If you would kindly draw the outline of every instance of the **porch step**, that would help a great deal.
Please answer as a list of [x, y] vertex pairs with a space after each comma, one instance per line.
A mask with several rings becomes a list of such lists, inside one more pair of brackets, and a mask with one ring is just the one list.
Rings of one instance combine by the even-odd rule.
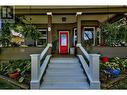
[[49, 61], [51, 62], [48, 65], [48, 69], [47, 67], [46, 73], [43, 78], [43, 81], [41, 85], [40, 89], [87, 89], [89, 88], [89, 84], [87, 80], [87, 78], [77, 58], [53, 58]]
[[80, 68], [76, 69], [78, 68], [75, 69], [71, 68], [72, 69], [68, 68], [57, 68], [53, 69], [55, 68], [50, 68], [49, 70], [49, 67], [46, 71], [46, 72], [50, 72], [48, 73], [52, 72], [56, 73], [54, 72], [64, 73], [62, 72], [67, 73], [78, 73], [76, 72], [82, 73], [83, 71], [84, 70]]
[[43, 89], [62, 89], [67, 90], [71, 89], [69, 90], [74, 89], [72, 90], [77, 89], [75, 90], [80, 89], [89, 89], [89, 84], [86, 82], [43, 82], [40, 88]]
[[72, 63], [70, 64], [74, 63], [78, 63], [78, 59], [72, 58], [52, 58], [50, 62], [51, 63]]
[[49, 63], [48, 67], [51, 68], [55, 68], [53, 69], [58, 68], [74, 68], [72, 69], [77, 68], [77, 69], [82, 67], [79, 67], [82, 65], [78, 64], [73, 64], [61, 63], [57, 64], [51, 63]]
[[66, 76], [62, 77], [58, 76], [60, 77], [53, 76], [45, 76], [44, 81], [45, 82], [85, 82], [83, 81], [87, 82], [87, 77], [83, 77], [79, 76], [80, 77], [76, 76], [70, 76], [72, 77], [68, 76], [64, 77]]

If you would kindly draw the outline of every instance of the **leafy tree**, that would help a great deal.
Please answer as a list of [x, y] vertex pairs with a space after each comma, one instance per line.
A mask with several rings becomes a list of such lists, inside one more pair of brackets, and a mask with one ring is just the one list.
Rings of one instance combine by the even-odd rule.
[[102, 34], [105, 40], [106, 44], [110, 46], [119, 45], [123, 43], [123, 42], [126, 43], [127, 43], [127, 25], [125, 25], [123, 19], [120, 20], [116, 22], [111, 24], [112, 23], [107, 23], [102, 26]]
[[8, 23], [6, 20], [1, 30], [0, 42], [1, 42], [4, 47], [8, 47], [10, 43], [11, 35], [10, 27], [11, 29], [14, 25], [12, 23]]

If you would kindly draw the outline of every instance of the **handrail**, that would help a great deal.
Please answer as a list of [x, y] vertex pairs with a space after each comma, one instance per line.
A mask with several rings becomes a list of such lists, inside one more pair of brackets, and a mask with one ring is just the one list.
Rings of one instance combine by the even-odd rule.
[[[99, 56], [101, 55], [95, 54], [88, 54], [86, 50], [84, 49], [80, 43], [76, 45], [78, 46], [76, 47], [80, 48], [80, 49], [83, 53], [83, 55], [77, 55], [77, 56], [79, 59], [83, 68], [85, 71], [88, 79], [90, 83], [90, 88], [93, 89], [99, 89], [100, 88], [99, 73]], [[84, 56], [85, 54], [85, 57], [88, 59], [89, 63], [89, 67], [86, 61], [83, 56]]]
[[[44, 56], [47, 54], [47, 53], [50, 47], [52, 47], [52, 44], [47, 44], [46, 48], [40, 53], [42, 54], [33, 54], [29, 55], [31, 56], [31, 89], [39, 89], [40, 87], [40, 83], [42, 76], [43, 76], [47, 66], [51, 57], [51, 55]], [[43, 63], [40, 67], [40, 63], [43, 57], [44, 58], [45, 57], [44, 61], [43, 59]]]
[[40, 57], [40, 61], [42, 59], [50, 47], [52, 47], [52, 44], [47, 44], [46, 48], [41, 52]]
[[84, 49], [80, 43], [79, 44], [78, 42], [77, 47], [79, 47], [88, 60], [89, 62], [90, 60], [89, 55], [85, 49]]

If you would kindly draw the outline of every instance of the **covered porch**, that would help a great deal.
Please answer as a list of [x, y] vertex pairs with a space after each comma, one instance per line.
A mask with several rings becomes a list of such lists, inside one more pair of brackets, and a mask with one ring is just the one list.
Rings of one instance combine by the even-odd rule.
[[[76, 44], [78, 43], [82, 43], [83, 47], [90, 46], [95, 46], [99, 45], [103, 43], [103, 38], [100, 27], [105, 23], [108, 22], [112, 23], [120, 19], [121, 18], [126, 17], [126, 6], [49, 6], [16, 6], [15, 8], [15, 12], [16, 16], [20, 17], [24, 16], [27, 20], [24, 21], [24, 22], [29, 24], [30, 21], [34, 26], [35, 24], [42, 34], [42, 37], [36, 43], [37, 46], [46, 46], [47, 43], [52, 43], [52, 47], [51, 52], [53, 54], [59, 54], [62, 47], [62, 45], [61, 47], [62, 41], [60, 37], [60, 32], [64, 31], [68, 32], [68, 36], [65, 42], [67, 41], [67, 44], [63, 42], [66, 46], [67, 53], [70, 54], [71, 48], [75, 48], [74, 53], [77, 53]], [[86, 35], [87, 33], [88, 35], [88, 36]]]
[[[73, 62], [76, 61], [73, 59], [78, 59], [78, 62], [75, 62], [80, 64], [83, 71], [83, 74], [87, 77], [87, 81], [84, 82], [88, 83], [87, 86], [85, 84], [81, 84], [86, 86], [81, 89], [99, 89], [100, 87], [99, 72], [99, 55], [97, 54], [88, 54], [85, 48], [87, 44], [85, 43], [91, 43], [88, 45], [94, 46], [98, 45], [102, 43], [101, 31], [100, 26], [104, 23], [109, 22], [113, 22], [117, 20], [126, 16], [127, 8], [127, 7], [123, 6], [65, 6], [34, 6], [16, 6], [15, 12], [16, 11], [16, 16], [24, 16], [33, 24], [37, 26], [40, 30], [41, 31], [45, 31], [46, 41], [46, 46], [44, 50], [43, 50], [41, 54], [33, 54], [31, 55], [32, 69], [31, 68], [32, 74], [31, 85], [31, 89], [38, 89], [43, 88], [44, 77], [45, 77], [48, 71], [47, 71], [53, 62], [51, 61], [55, 62], [52, 64], [60, 64], [59, 66], [57, 65], [52, 66], [54, 67], [58, 67], [59, 68], [63, 66], [63, 67], [67, 68], [64, 63], [62, 58], [56, 61], [52, 61], [52, 54], [60, 54], [62, 55], [71, 54], [71, 50], [72, 46], [75, 49], [73, 55], [75, 55], [75, 58], [69, 60], [71, 67]], [[72, 89], [76, 89], [77, 85], [78, 84], [74, 84], [76, 88], [69, 88]], [[68, 72], [72, 72], [76, 67], [71, 70]], [[61, 89], [66, 89], [68, 88], [64, 87]], [[80, 84], [78, 88], [82, 87]], [[57, 89], [57, 86], [56, 88], [50, 88], [52, 89]], [[67, 61], [67, 58], [63, 60]], [[62, 61], [64, 65], [61, 65]], [[76, 73], [80, 75], [81, 71], [80, 73]], [[64, 62], [67, 63], [68, 65], [68, 62]], [[49, 89], [52, 85], [51, 86], [51, 83]], [[64, 72], [60, 73], [61, 74]]]

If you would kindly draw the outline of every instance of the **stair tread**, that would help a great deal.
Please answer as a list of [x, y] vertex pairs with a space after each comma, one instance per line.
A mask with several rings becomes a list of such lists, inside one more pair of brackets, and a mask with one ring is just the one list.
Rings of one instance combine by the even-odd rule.
[[44, 80], [44, 82], [85, 82], [83, 81], [87, 82], [87, 78], [83, 77], [85, 78], [81, 77], [80, 78], [74, 77], [76, 78], [72, 77], [74, 78], [68, 77], [64, 78], [60, 78], [56, 77], [58, 78], [54, 77], [45, 77]]
[[66, 75], [56, 74], [52, 75], [54, 74], [47, 74], [43, 77], [63, 77], [61, 78], [68, 77], [83, 77], [81, 76], [85, 77], [85, 73], [84, 75], [80, 74], [81, 75], [77, 74], [71, 74], [73, 75], [67, 74]]
[[64, 70], [59, 70], [53, 69], [51, 70], [47, 69], [46, 72], [49, 73], [83, 73], [83, 70], [82, 69], [78, 70], [66, 70], [62, 69]]
[[65, 71], [73, 70], [76, 71], [82, 71], [84, 70], [80, 67], [81, 68], [75, 68], [77, 69], [71, 68], [47, 68], [46, 72], [47, 71], [49, 70], [52, 71], [60, 71], [58, 70]]
[[89, 84], [86, 82], [71, 82], [67, 83], [69, 82], [65, 83], [61, 82], [63, 83], [57, 83], [47, 82], [49, 83], [45, 82], [41, 85], [41, 89], [45, 88], [46, 89], [76, 89], [80, 88], [81, 89], [82, 88], [87, 89], [85, 88], [89, 88]]
[[50, 63], [49, 62], [48, 67], [45, 74], [43, 78], [43, 81], [41, 85], [40, 89], [87, 89], [89, 88], [89, 84], [87, 80], [87, 77], [84, 72], [77, 58], [51, 58]]
[[51, 75], [64, 75], [62, 76], [66, 75], [64, 76], [69, 75], [80, 75], [81, 76], [85, 74], [82, 72], [69, 72], [71, 73], [63, 72], [46, 72], [46, 74]]

